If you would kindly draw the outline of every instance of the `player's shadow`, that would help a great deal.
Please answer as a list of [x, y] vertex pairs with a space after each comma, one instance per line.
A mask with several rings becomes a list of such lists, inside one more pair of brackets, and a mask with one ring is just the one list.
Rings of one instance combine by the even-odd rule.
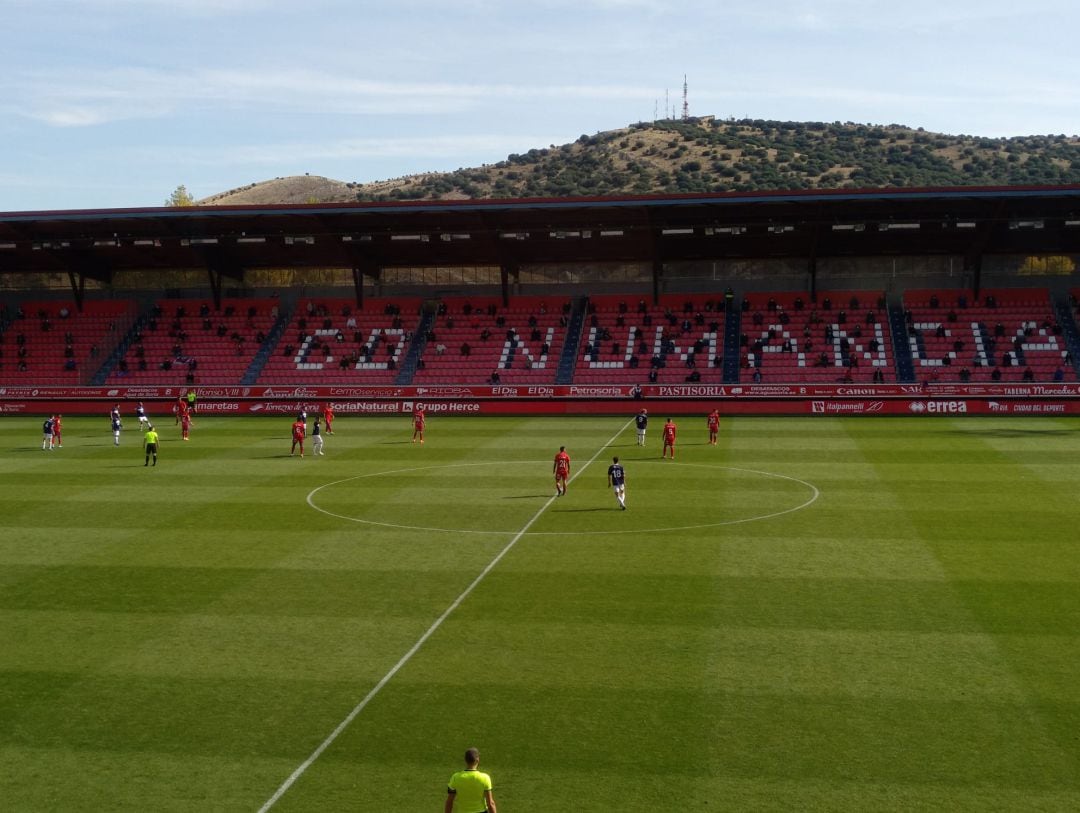
[[575, 509], [571, 508], [562, 508], [564, 509], [555, 508], [551, 509], [551, 513], [572, 513], [595, 512], [608, 512], [612, 510], [611, 508], [594, 507], [592, 508], [579, 508]]
[[531, 495], [524, 495], [504, 496], [503, 499], [543, 499], [550, 496], [549, 494], [533, 494]]

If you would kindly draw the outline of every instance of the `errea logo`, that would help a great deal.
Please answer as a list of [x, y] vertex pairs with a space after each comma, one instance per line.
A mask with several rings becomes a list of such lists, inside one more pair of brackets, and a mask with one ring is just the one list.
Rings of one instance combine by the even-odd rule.
[[967, 401], [935, 401], [931, 400], [924, 403], [920, 401], [912, 402], [909, 407], [912, 412], [918, 414], [926, 413], [929, 414], [963, 414], [968, 412]]

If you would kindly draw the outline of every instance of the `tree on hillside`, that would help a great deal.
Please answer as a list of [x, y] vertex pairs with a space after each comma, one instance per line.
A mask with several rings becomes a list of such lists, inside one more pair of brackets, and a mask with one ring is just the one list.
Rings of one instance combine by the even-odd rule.
[[185, 185], [180, 184], [165, 201], [165, 206], [172, 207], [189, 207], [195, 205], [195, 200], [191, 194], [187, 190]]

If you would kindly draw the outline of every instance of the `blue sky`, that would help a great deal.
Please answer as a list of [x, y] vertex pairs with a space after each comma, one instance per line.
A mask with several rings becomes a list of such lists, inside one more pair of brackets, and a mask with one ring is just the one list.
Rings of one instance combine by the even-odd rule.
[[0, 0], [5, 32], [0, 61], [0, 211], [160, 205], [179, 183], [200, 197], [259, 180], [306, 173], [359, 182], [499, 161], [508, 155], [664, 115], [664, 99], [678, 109], [686, 74], [691, 115], [905, 124], [938, 132], [999, 136], [1080, 132], [1080, 52], [1072, 42], [1080, 28], [1080, 5], [1070, 0], [908, 0], [902, 3], [873, 0], [729, 0], [535, 0], [511, 3], [482, 0], [172, 0]]

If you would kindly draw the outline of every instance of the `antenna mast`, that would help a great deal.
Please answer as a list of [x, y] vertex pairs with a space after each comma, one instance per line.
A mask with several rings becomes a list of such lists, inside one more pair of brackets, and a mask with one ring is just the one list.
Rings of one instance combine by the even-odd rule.
[[687, 76], [684, 73], [683, 93], [682, 116], [683, 121], [689, 121], [688, 93]]

